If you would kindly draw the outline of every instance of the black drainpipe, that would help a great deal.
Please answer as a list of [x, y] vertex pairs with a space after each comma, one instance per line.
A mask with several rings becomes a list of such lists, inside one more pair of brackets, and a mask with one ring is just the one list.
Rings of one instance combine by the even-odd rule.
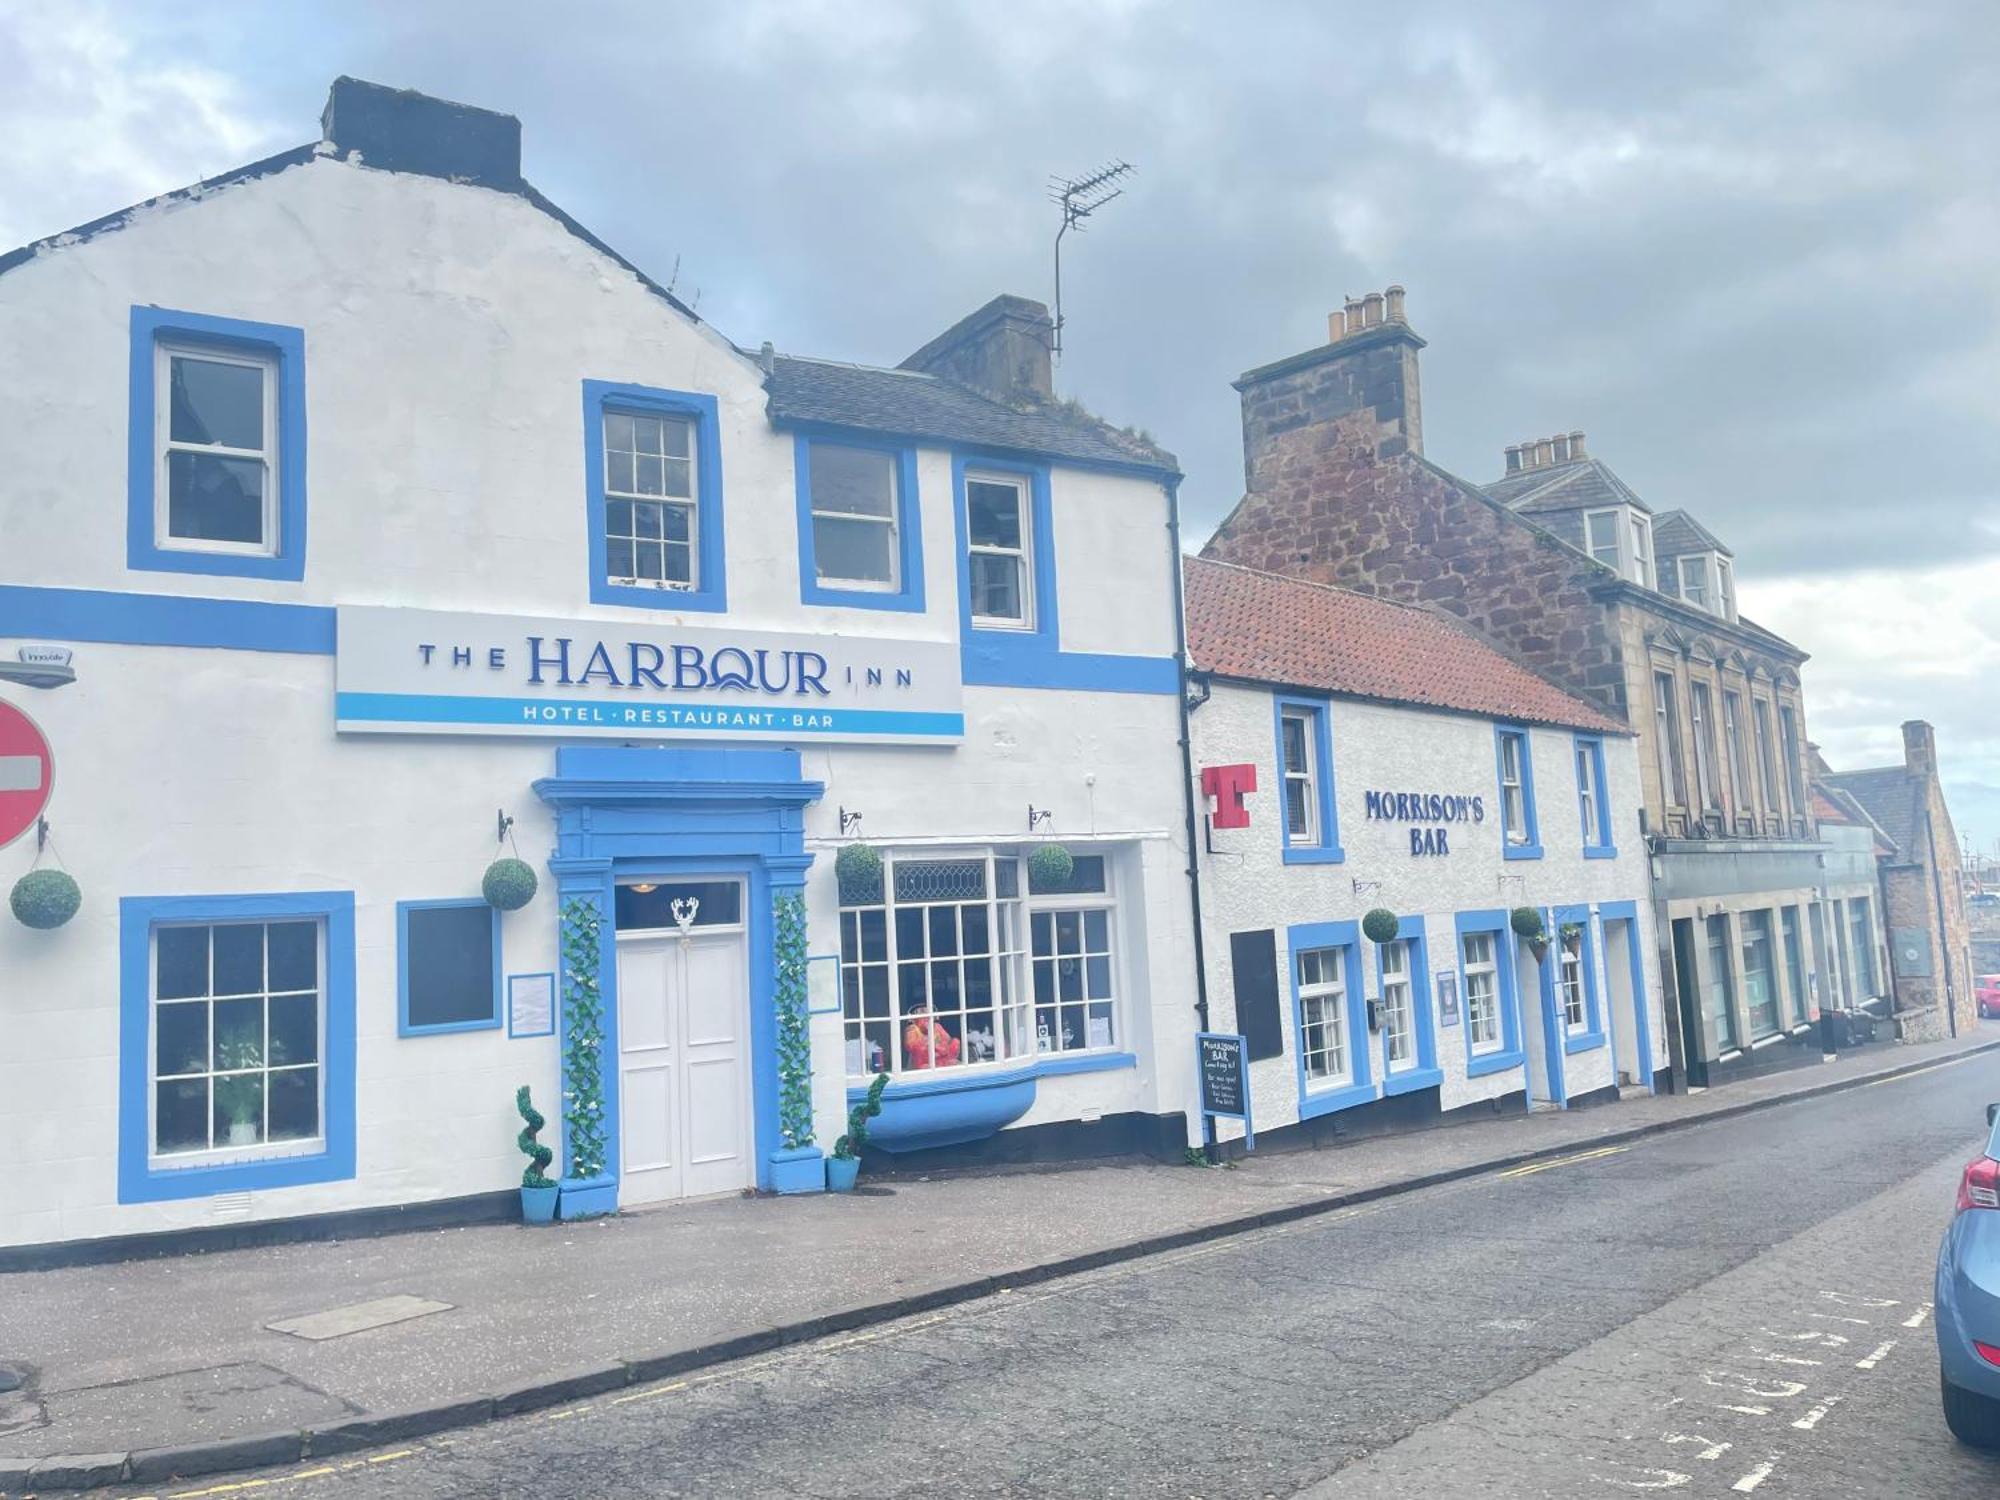
[[1201, 1030], [1209, 1029], [1203, 925], [1198, 869], [1199, 829], [1194, 795], [1195, 773], [1192, 756], [1190, 714], [1187, 698], [1189, 663], [1187, 652], [1183, 571], [1178, 494], [1179, 477], [1167, 481], [1168, 517], [1175, 612], [1177, 677], [1176, 694], [1179, 719], [1179, 743], [1183, 768], [1183, 795], [1187, 857], [1186, 867], [1192, 923], [1197, 1015]]

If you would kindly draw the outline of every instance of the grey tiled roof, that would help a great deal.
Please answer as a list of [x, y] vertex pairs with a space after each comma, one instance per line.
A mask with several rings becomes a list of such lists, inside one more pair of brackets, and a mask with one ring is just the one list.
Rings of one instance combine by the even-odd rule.
[[1586, 458], [1523, 471], [1480, 486], [1486, 495], [1525, 515], [1615, 505], [1631, 505], [1650, 514], [1650, 507], [1598, 458]]
[[1833, 774], [1825, 780], [1858, 803], [1907, 860], [1916, 860], [1923, 846], [1922, 823], [1925, 807], [1925, 785], [1901, 765]]
[[1023, 408], [1004, 404], [955, 381], [922, 372], [849, 364], [797, 356], [775, 355], [766, 383], [771, 421], [780, 425], [817, 423], [1094, 463], [1136, 467], [1171, 477], [1180, 471], [1173, 455], [1136, 435], [1116, 428], [1069, 402], [1051, 402]]
[[1734, 557], [1731, 550], [1682, 508], [1660, 513], [1655, 519], [1653, 530], [1656, 557], [1671, 557], [1700, 552], [1715, 551], [1726, 557]]

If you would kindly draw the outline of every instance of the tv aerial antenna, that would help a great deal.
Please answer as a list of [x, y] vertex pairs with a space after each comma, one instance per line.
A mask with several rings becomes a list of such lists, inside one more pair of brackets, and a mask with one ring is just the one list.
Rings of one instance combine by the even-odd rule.
[[1084, 231], [1089, 216], [1123, 193], [1123, 179], [1137, 170], [1133, 165], [1122, 160], [1115, 160], [1088, 174], [1077, 178], [1050, 177], [1047, 196], [1062, 209], [1063, 221], [1056, 237], [1054, 254], [1055, 298], [1051, 353], [1058, 360], [1062, 352], [1063, 313], [1061, 263], [1063, 237], [1071, 230]]

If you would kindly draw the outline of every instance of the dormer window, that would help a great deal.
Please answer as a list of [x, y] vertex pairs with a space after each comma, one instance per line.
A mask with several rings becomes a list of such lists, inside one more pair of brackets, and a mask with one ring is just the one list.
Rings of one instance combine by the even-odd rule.
[[1585, 512], [1586, 547], [1593, 559], [1617, 571], [1620, 576], [1649, 588], [1654, 586], [1653, 544], [1650, 518], [1634, 507], [1620, 506]]
[[1691, 605], [1726, 619], [1735, 619], [1735, 605], [1732, 568], [1729, 560], [1714, 551], [1682, 555], [1675, 560], [1679, 597]]

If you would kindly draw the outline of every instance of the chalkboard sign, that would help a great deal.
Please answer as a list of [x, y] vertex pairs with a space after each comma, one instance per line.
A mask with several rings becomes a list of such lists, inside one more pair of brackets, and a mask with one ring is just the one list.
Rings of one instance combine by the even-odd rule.
[[1208, 1123], [1217, 1117], [1241, 1118], [1245, 1128], [1245, 1150], [1255, 1149], [1248, 1092], [1248, 1067], [1245, 1038], [1239, 1034], [1200, 1032], [1197, 1037], [1200, 1100], [1206, 1134]]

